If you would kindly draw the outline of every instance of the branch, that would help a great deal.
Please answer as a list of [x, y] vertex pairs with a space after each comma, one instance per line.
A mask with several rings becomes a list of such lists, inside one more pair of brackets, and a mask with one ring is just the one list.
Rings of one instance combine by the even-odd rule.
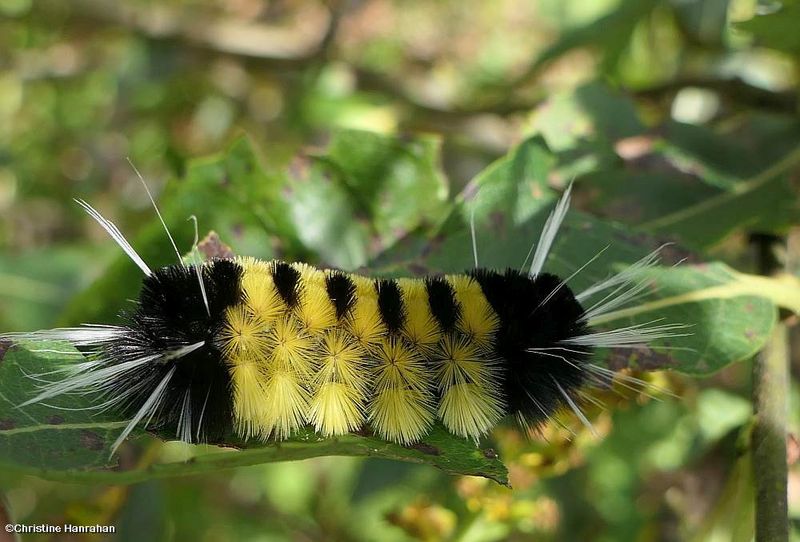
[[795, 113], [799, 96], [793, 91], [774, 92], [752, 85], [739, 78], [728, 78], [688, 77], [674, 80], [647, 89], [631, 90], [632, 94], [640, 98], [655, 100], [671, 99], [678, 92], [687, 87], [697, 87], [715, 91], [730, 101], [755, 108]]
[[445, 119], [461, 118], [483, 114], [492, 114], [503, 116], [515, 113], [531, 111], [543, 102], [544, 98], [527, 100], [515, 100], [511, 98], [510, 94], [499, 99], [487, 100], [468, 107], [460, 106], [444, 107], [426, 102], [412, 95], [403, 88], [402, 82], [380, 73], [355, 66], [351, 66], [356, 76], [357, 85], [360, 90], [378, 92], [386, 95], [412, 110], [417, 115]]
[[291, 27], [251, 22], [157, 4], [146, 5], [104, 0], [73, 0], [70, 4], [72, 17], [102, 24], [119, 26], [152, 40], [177, 40], [192, 46], [218, 53], [264, 62], [287, 63], [302, 63], [313, 60], [324, 54], [336, 31], [339, 18], [333, 8], [328, 9], [319, 3], [315, 9], [304, 9], [298, 18], [304, 23]]
[[[756, 542], [788, 542], [789, 534], [787, 484], [788, 472], [786, 447], [787, 437], [787, 404], [789, 373], [788, 331], [785, 323], [778, 322], [772, 335], [762, 352], [755, 359], [753, 371], [753, 389], [754, 423], [751, 441], [756, 497], [755, 507], [756, 523]], [[775, 237], [758, 235], [753, 239], [756, 244], [761, 274], [772, 275], [781, 268], [774, 256]]]

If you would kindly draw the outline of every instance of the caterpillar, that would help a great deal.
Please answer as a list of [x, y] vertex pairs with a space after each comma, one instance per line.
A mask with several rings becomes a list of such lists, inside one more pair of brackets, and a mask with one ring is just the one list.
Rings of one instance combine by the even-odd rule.
[[83, 200], [77, 202], [102, 226], [145, 275], [134, 310], [121, 313], [121, 325], [94, 324], [26, 333], [7, 333], [0, 336], [13, 341], [66, 340], [85, 352], [89, 360], [57, 369], [63, 378], [47, 383], [21, 407], [68, 393], [92, 394], [95, 408], [112, 409], [129, 421], [112, 447], [112, 454], [139, 424], [172, 433], [181, 441], [223, 443], [232, 433], [241, 439], [282, 440], [308, 424], [324, 438], [367, 429], [386, 440], [409, 446], [421, 440], [437, 421], [456, 436], [477, 441], [508, 416], [530, 429], [546, 422], [560, 409], [570, 409], [591, 429], [580, 408], [587, 387], [610, 382], [615, 373], [592, 361], [595, 348], [631, 348], [661, 338], [677, 336], [678, 325], [649, 323], [612, 330], [595, 330], [590, 321], [637, 298], [647, 287], [638, 272], [657, 264], [658, 251], [582, 292], [573, 292], [566, 279], [543, 271], [547, 256], [569, 207], [571, 187], [566, 190], [545, 223], [528, 269], [494, 270], [477, 266], [463, 273], [412, 278], [375, 278], [297, 263], [237, 256], [190, 263], [181, 262], [152, 271], [114, 225]]

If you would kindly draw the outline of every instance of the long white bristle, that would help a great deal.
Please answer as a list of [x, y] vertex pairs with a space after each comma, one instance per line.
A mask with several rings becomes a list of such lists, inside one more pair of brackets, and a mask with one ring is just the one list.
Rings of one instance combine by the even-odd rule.
[[202, 347], [206, 344], [205, 341], [200, 341], [195, 343], [177, 348], [166, 352], [162, 356], [163, 361], [167, 361], [178, 358], [182, 357]]
[[646, 278], [638, 282], [624, 283], [620, 285], [585, 311], [582, 320], [586, 321], [590, 321], [594, 318], [610, 312], [618, 308], [626, 305], [642, 297], [652, 282]]
[[172, 236], [158, 208], [146, 182], [143, 177], [130, 158], [127, 158], [128, 163], [134, 171], [141, 183], [162, 225], [173, 248], [180, 264], [183, 265], [183, 261], [181, 257], [180, 253]]
[[611, 245], [607, 245], [602, 249], [589, 260], [568, 277], [560, 282], [542, 301], [537, 308], [538, 308], [546, 304], [571, 280], [603, 254]]
[[[42, 375], [29, 375], [35, 380], [52, 373], [61, 373], [67, 375], [60, 380], [46, 383], [38, 387], [42, 392], [18, 406], [22, 407], [47, 400], [64, 394], [77, 393], [81, 394], [98, 393], [112, 396], [110, 403], [116, 403], [126, 400], [134, 391], [136, 387], [123, 388], [121, 382], [125, 376], [140, 369], [144, 366], [158, 360], [163, 362], [182, 357], [204, 346], [205, 340], [161, 353], [112, 364], [109, 360], [102, 358], [95, 359], [81, 363], [60, 367]], [[143, 381], [139, 381], [139, 386], [144, 387]]]
[[148, 422], [159, 407], [165, 390], [177, 367], [173, 366], [161, 381], [145, 402], [112, 445], [111, 450], [112, 457], [117, 449], [143, 418], [149, 415]]
[[30, 341], [34, 342], [45, 341], [65, 341], [77, 346], [88, 346], [101, 345], [118, 339], [127, 332], [127, 328], [114, 326], [94, 325], [86, 325], [80, 327], [60, 328], [27, 332], [13, 332], [0, 334], [0, 338], [13, 341]]
[[611, 330], [596, 332], [574, 337], [564, 340], [562, 344], [607, 348], [631, 348], [644, 346], [653, 341], [661, 339], [690, 336], [690, 333], [678, 333], [677, 331], [687, 329], [688, 325], [678, 324], [650, 325], [656, 321]]
[[522, 272], [526, 266], [532, 255], [536, 246], [536, 242], [532, 243], [526, 256], [519, 268], [520, 272]]
[[475, 224], [475, 210], [473, 205], [470, 212], [470, 228], [472, 247], [475, 268], [479, 268], [476, 233]]
[[597, 365], [589, 364], [587, 369], [598, 384], [603, 384], [611, 386], [615, 383], [628, 390], [638, 394], [640, 393], [654, 400], [661, 400], [657, 395], [648, 392], [649, 389], [660, 394], [676, 398], [677, 396], [670, 391], [654, 384], [632, 376]]
[[192, 442], [191, 433], [191, 395], [190, 397], [191, 390], [187, 389], [183, 397], [179, 419], [177, 425], [176, 438], [185, 442]]
[[619, 285], [638, 281], [638, 278], [643, 270], [656, 266], [658, 264], [660, 252], [669, 244], [664, 244], [618, 273], [590, 287], [576, 295], [577, 301], [582, 301], [597, 293]]
[[202, 274], [202, 263], [197, 256], [197, 248], [199, 240], [199, 228], [197, 219], [195, 215], [191, 215], [188, 219], [193, 221], [194, 225], [194, 240], [191, 252], [194, 263], [196, 274], [199, 284], [202, 297], [207, 314], [209, 317], [211, 316], [209, 304], [205, 286]]
[[571, 409], [579, 419], [584, 426], [588, 429], [593, 436], [597, 437], [598, 435], [594, 427], [585, 415], [570, 396], [558, 382], [555, 377], [551, 377], [553, 382]]
[[202, 442], [202, 437], [201, 432], [202, 424], [206, 408], [211, 391], [211, 385], [206, 394], [203, 405], [201, 409], [200, 415], [197, 426], [197, 430], [195, 434], [196, 437], [195, 442]]
[[539, 239], [529, 272], [529, 277], [535, 277], [541, 272], [555, 238], [565, 217], [569, 207], [571, 196], [572, 184], [570, 184], [547, 219]]
[[[531, 393], [526, 390], [526, 395], [534, 404], [541, 413], [545, 419], [553, 419], [558, 426], [570, 433], [571, 437], [577, 437], [578, 434], [556, 417], [552, 418], [543, 407], [539, 401], [533, 397]], [[519, 423], [524, 427], [526, 431], [531, 431], [532, 428], [526, 418], [520, 414], [517, 417]]]
[[67, 393], [79, 390], [83, 393], [95, 392], [102, 388], [113, 386], [119, 386], [118, 378], [122, 375], [138, 368], [160, 357], [159, 355], [152, 355], [130, 361], [116, 364], [96, 370], [79, 372], [60, 381], [41, 387], [44, 391], [19, 405], [21, 407], [36, 403]]
[[119, 230], [112, 222], [104, 218], [101, 214], [85, 201], [81, 199], [74, 199], [100, 226], [104, 228], [107, 232], [137, 266], [148, 276], [152, 275], [152, 271], [138, 254], [132, 247]]

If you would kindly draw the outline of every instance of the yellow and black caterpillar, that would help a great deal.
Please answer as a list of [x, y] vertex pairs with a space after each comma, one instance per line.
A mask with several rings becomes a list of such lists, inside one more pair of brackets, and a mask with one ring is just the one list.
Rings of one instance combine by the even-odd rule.
[[[90, 361], [67, 367], [64, 379], [44, 385], [41, 393], [26, 403], [40, 402], [63, 393], [97, 393], [98, 408], [112, 408], [131, 419], [113, 449], [142, 421], [190, 442], [223, 442], [232, 432], [240, 438], [285, 439], [301, 426], [312, 425], [321, 436], [339, 435], [367, 427], [386, 440], [408, 445], [419, 441], [438, 419], [453, 434], [476, 441], [509, 414], [527, 426], [539, 426], [563, 406], [571, 409], [586, 423], [578, 407], [584, 386], [611, 377], [611, 372], [590, 362], [594, 347], [628, 347], [671, 335], [671, 326], [639, 326], [599, 332], [591, 330], [589, 320], [636, 297], [645, 288], [634, 272], [656, 261], [653, 253], [630, 268], [576, 295], [560, 277], [540, 272], [568, 205], [568, 191], [547, 221], [528, 272], [477, 268], [461, 274], [379, 280], [337, 270], [320, 270], [305, 264], [237, 257], [192, 265], [181, 263], [151, 271], [112, 224], [83, 202], [84, 206], [146, 274], [135, 310], [123, 315], [123, 325], [97, 325], [4, 336], [24, 340], [61, 339], [90, 350]], [[581, 303], [604, 291], [611, 291], [586, 309]]]

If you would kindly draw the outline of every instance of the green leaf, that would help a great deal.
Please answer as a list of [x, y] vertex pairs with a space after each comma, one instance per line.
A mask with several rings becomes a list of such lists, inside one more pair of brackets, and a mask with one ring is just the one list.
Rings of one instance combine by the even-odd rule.
[[681, 24], [682, 29], [698, 41], [706, 45], [713, 45], [722, 46], [727, 28], [727, 22], [730, 0], [705, 0], [701, 2], [671, 2]]
[[791, 173], [800, 162], [797, 153], [800, 148], [800, 122], [784, 115], [749, 112], [731, 120], [722, 130], [705, 126], [668, 121], [650, 130], [644, 126], [631, 99], [598, 82], [592, 82], [570, 93], [553, 96], [537, 111], [535, 126], [558, 153], [558, 166], [549, 176], [564, 182], [577, 177], [576, 194], [583, 206], [598, 215], [620, 221], [659, 237], [680, 241], [689, 247], [702, 250], [709, 248], [732, 233], [742, 230], [780, 234], [800, 219], [800, 206], [795, 195], [797, 189]]
[[533, 69], [537, 70], [575, 48], [586, 47], [596, 47], [602, 50], [606, 67], [613, 67], [628, 44], [634, 30], [638, 23], [649, 15], [660, 2], [657, 0], [623, 0], [615, 10], [586, 25], [568, 31], [556, 42], [544, 51], [538, 58]]
[[[322, 440], [309, 431], [281, 444], [237, 443], [244, 449], [237, 452], [191, 448], [194, 457], [188, 462], [159, 463], [117, 473], [108, 459], [109, 445], [122, 428], [120, 420], [102, 413], [92, 417], [82, 410], [63, 411], [63, 423], [47, 423], [54, 411], [40, 405], [18, 410], [12, 407], [29, 397], [35, 386], [23, 373], [42, 373], [65, 359], [13, 348], [0, 365], [3, 398], [0, 464], [52, 478], [122, 483], [269, 461], [293, 460], [324, 455], [369, 455], [434, 465], [447, 471], [485, 476], [506, 484], [505, 469], [492, 453], [482, 451], [436, 426], [420, 446], [408, 447], [387, 443], [370, 436], [352, 435]], [[689, 337], [677, 337], [635, 352], [599, 352], [597, 359], [615, 367], [626, 365], [649, 369], [669, 368], [689, 374], [707, 374], [751, 355], [761, 348], [775, 321], [777, 304], [800, 311], [797, 279], [767, 279], [740, 274], [721, 264], [653, 268], [645, 278], [653, 283], [649, 294], [640, 304], [594, 320], [600, 327], [638, 324], [660, 319], [689, 325]], [[488, 168], [474, 180], [435, 229], [420, 226], [440, 211], [432, 208], [428, 219], [406, 213], [403, 223], [418, 224], [419, 233], [392, 247], [373, 262], [368, 272], [405, 275], [435, 272], [460, 272], [474, 265], [469, 223], [475, 221], [477, 257], [481, 266], [495, 268], [522, 267], [557, 197], [546, 185], [555, 159], [541, 138], [530, 138]], [[273, 173], [260, 167], [248, 145], [235, 145], [229, 154], [193, 164], [185, 186], [197, 186], [199, 190], [186, 192], [191, 202], [167, 201], [164, 214], [172, 219], [188, 210], [180, 205], [203, 204], [197, 200], [223, 188], [212, 204], [229, 213], [234, 207], [253, 220], [246, 223], [286, 234], [297, 255], [305, 248], [289, 212], [269, 214], [284, 203], [280, 177], [271, 182]], [[591, 265], [570, 279], [569, 286], [577, 293], [645, 255], [658, 245], [655, 240], [624, 226], [606, 222], [572, 211], [560, 232], [545, 269], [567, 278], [608, 245]], [[351, 182], [368, 179], [367, 166], [350, 169], [337, 166]], [[91, 397], [63, 398], [71, 409], [92, 405]], [[664, 251], [668, 262], [681, 258], [683, 253], [673, 247]], [[49, 463], [48, 456], [63, 453], [62, 463]], [[367, 161], [384, 159], [388, 155], [375, 151]], [[228, 232], [246, 245], [247, 236], [237, 236], [234, 228]], [[215, 208], [207, 203], [204, 211], [213, 218]], [[366, 208], [367, 212], [382, 213], [380, 206]], [[113, 308], [116, 304], [113, 300], [102, 299]], [[261, 198], [252, 202], [241, 199], [246, 197]], [[243, 188], [248, 185], [260, 186], [249, 191]], [[333, 157], [321, 161], [334, 165]]]
[[641, 134], [645, 128], [636, 110], [634, 102], [627, 96], [613, 90], [606, 85], [598, 82], [593, 82], [578, 88], [575, 92], [575, 98], [584, 112], [590, 117], [596, 133], [602, 137], [613, 141]]
[[[374, 457], [433, 465], [449, 473], [482, 476], [508, 486], [507, 471], [493, 451], [479, 449], [470, 441], [456, 437], [437, 425], [421, 443], [407, 447], [384, 441], [376, 437], [352, 434], [324, 440], [310, 430], [304, 430], [288, 440], [277, 443], [239, 442], [232, 436], [229, 441], [237, 446], [239, 450], [209, 446], [187, 446], [191, 457], [185, 460], [137, 466], [131, 469], [118, 470], [117, 457], [110, 458], [110, 447], [127, 423], [112, 413], [85, 409], [97, 402], [86, 396], [62, 396], [47, 402], [49, 406], [37, 404], [16, 408], [35, 392], [35, 375], [50, 372], [56, 366], [85, 360], [81, 354], [65, 343], [29, 343], [11, 347], [0, 359], [0, 381], [3, 385], [0, 395], [0, 466], [5, 469], [56, 480], [113, 484], [133, 483], [149, 479], [201, 473], [268, 462], [297, 460], [330, 455]], [[66, 354], [31, 351], [35, 350], [57, 350]], [[169, 440], [171, 435], [158, 435]]]
[[782, 7], [771, 13], [756, 16], [749, 20], [736, 24], [737, 28], [749, 33], [755, 37], [757, 44], [791, 54], [797, 54], [800, 50], [800, 33], [798, 29], [800, 25], [800, 3], [794, 2], [784, 2]]
[[[651, 282], [648, 296], [636, 306], [609, 315], [593, 322], [604, 327], [619, 327], [653, 322], [685, 324], [688, 336], [659, 341], [652, 347], [634, 351], [600, 351], [598, 358], [615, 367], [629, 366], [649, 370], [670, 369], [689, 374], [709, 374], [735, 362], [749, 358], [763, 346], [775, 322], [777, 305], [800, 312], [800, 283], [789, 277], [770, 279], [737, 273], [722, 263], [656, 268], [645, 277]], [[393, 248], [381, 257], [382, 269], [371, 271], [397, 275], [413, 273], [461, 272], [474, 266], [470, 235], [470, 209], [475, 209], [476, 245], [480, 265], [496, 269], [521, 268], [555, 201], [554, 197], [539, 179], [516, 175], [520, 168], [531, 170], [548, 161], [541, 141], [529, 140], [493, 165], [477, 178], [472, 191], [477, 191], [469, 202], [463, 200], [439, 233], [426, 243]], [[643, 233], [632, 232], [630, 228], [603, 221], [572, 211], [562, 227], [544, 270], [567, 278], [606, 247], [593, 263], [568, 282], [573, 291], [579, 292], [632, 263], [659, 246], [659, 242]], [[686, 253], [668, 246], [663, 252], [667, 262], [681, 260]], [[771, 178], [770, 171], [763, 178]]]
[[790, 174], [800, 163], [800, 142], [796, 123], [765, 123], [763, 119], [742, 125], [753, 129], [747, 131], [749, 142], [740, 134], [720, 135], [702, 127], [670, 122], [665, 127], [665, 139], [641, 138], [638, 143], [647, 152], [621, 167], [614, 165], [610, 168], [596, 170], [581, 177], [578, 188], [586, 187], [586, 199], [590, 208], [603, 215], [612, 217], [660, 237], [679, 240], [691, 248], [707, 249], [733, 233], [742, 230], [780, 234], [800, 219], [800, 208]]
[[698, 398], [697, 422], [703, 439], [709, 442], [716, 441], [735, 428], [742, 427], [752, 418], [752, 406], [748, 400], [743, 397], [719, 389], [711, 388], [702, 391]]
[[315, 251], [326, 264], [346, 269], [352, 269], [364, 265], [370, 257], [422, 225], [438, 222], [447, 205], [448, 185], [439, 165], [440, 138], [429, 136], [402, 139], [358, 130], [341, 130], [336, 132], [326, 150], [296, 160], [285, 193], [285, 204], [290, 210], [301, 237], [307, 246]]
[[609, 360], [613, 366], [625, 365], [646, 370], [659, 369], [672, 369], [686, 374], [705, 375], [713, 373], [734, 362], [750, 358], [762, 349], [771, 333], [777, 317], [776, 305], [800, 313], [800, 281], [787, 275], [777, 279], [741, 274], [720, 263], [707, 265], [660, 268], [647, 273], [657, 293], [645, 302], [593, 319], [592, 325], [620, 327], [662, 319], [666, 322], [680, 322], [690, 325], [684, 332], [688, 335], [658, 342], [668, 350], [656, 347], [610, 353]]
[[97, 273], [102, 266], [102, 262], [92, 259], [90, 251], [83, 247], [51, 248], [27, 251], [22, 253], [10, 252], [0, 254], [0, 329], [7, 331], [19, 331], [28, 330], [37, 325], [54, 321], [54, 313], [76, 293], [86, 286], [87, 278]]
[[537, 111], [534, 123], [552, 148], [559, 151], [580, 151], [582, 145], [589, 143], [594, 146], [605, 145], [604, 152], [613, 151], [608, 145], [621, 139], [642, 134], [646, 129], [640, 117], [634, 101], [628, 96], [612, 88], [600, 81], [592, 81], [570, 92], [556, 94], [548, 98]]
[[89, 469], [106, 465], [110, 452], [110, 445], [126, 424], [110, 413], [84, 409], [91, 404], [85, 397], [74, 395], [61, 396], [46, 405], [36, 404], [21, 408], [15, 407], [34, 395], [42, 379], [57, 379], [58, 375], [52, 372], [60, 365], [84, 361], [84, 357], [67, 343], [41, 343], [29, 347], [48, 351], [34, 354], [23, 347], [0, 343], [0, 443], [0, 463], [11, 469], [19, 467], [49, 469], [60, 471], [72, 468]]
[[683, 171], [690, 171], [699, 177], [702, 182], [725, 189], [733, 187], [739, 181], [753, 177], [790, 154], [800, 143], [800, 125], [796, 120], [774, 115], [746, 114], [736, 122], [734, 128], [722, 133], [707, 126], [670, 121], [666, 122], [660, 130], [664, 135], [663, 141], [658, 142], [657, 151]]
[[420, 136], [413, 138], [402, 138], [386, 136], [365, 131], [341, 130], [334, 134], [327, 152], [326, 161], [337, 168], [353, 197], [381, 235], [392, 234], [395, 230], [410, 230], [422, 220], [437, 217], [448, 194], [447, 182], [440, 168], [439, 159], [441, 140], [438, 136]]
[[797, 219], [800, 210], [795, 191], [786, 174], [800, 164], [800, 146], [778, 162], [751, 178], [735, 185], [731, 189], [640, 224], [641, 228], [662, 235], [675, 235], [692, 241], [693, 245], [700, 247], [710, 246], [735, 230], [746, 226], [752, 231], [769, 231], [778, 230]]

